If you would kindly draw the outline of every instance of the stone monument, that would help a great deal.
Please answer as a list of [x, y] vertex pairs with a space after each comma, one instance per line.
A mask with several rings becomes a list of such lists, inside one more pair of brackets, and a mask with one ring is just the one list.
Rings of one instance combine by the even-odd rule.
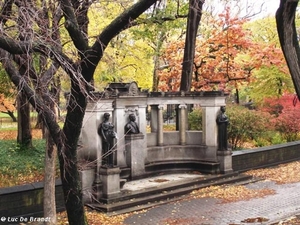
[[101, 199], [105, 202], [109, 202], [110, 198], [114, 197], [120, 193], [120, 168], [114, 165], [114, 139], [116, 138], [116, 134], [114, 130], [114, 125], [109, 121], [110, 115], [109, 113], [104, 113], [104, 118], [103, 122], [99, 125], [98, 129], [98, 133], [101, 138], [102, 144], [102, 152], [101, 156], [102, 160], [102, 165], [99, 171], [100, 178], [102, 182], [102, 194]]

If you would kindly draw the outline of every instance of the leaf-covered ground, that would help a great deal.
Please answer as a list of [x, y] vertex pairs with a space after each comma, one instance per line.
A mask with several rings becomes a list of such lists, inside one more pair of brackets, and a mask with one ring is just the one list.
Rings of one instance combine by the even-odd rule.
[[[216, 198], [220, 199], [221, 203], [224, 203], [249, 200], [255, 198], [262, 198], [268, 195], [275, 194], [275, 191], [271, 189], [249, 189], [244, 186], [240, 185], [222, 185], [220, 186], [213, 186], [194, 191], [187, 196], [187, 198], [203, 198], [207, 197]], [[291, 163], [281, 165], [277, 167], [265, 169], [252, 170], [247, 172], [247, 174], [262, 178], [267, 180], [271, 180], [279, 184], [292, 183], [296, 182], [300, 182], [300, 162], [296, 161]], [[107, 216], [106, 214], [93, 211], [87, 212], [87, 217], [90, 225], [122, 225], [124, 220], [134, 213], [129, 213], [116, 216]], [[282, 225], [300, 225], [300, 221], [297, 217], [293, 217], [279, 223]], [[65, 212], [58, 214], [58, 224], [62, 225], [64, 224], [68, 224]], [[178, 220], [173, 220], [171, 221], [166, 221], [166, 224], [173, 225], [185, 224], [184, 221]], [[133, 212], [137, 214], [142, 212]]]
[[[0, 140], [16, 140], [17, 138], [17, 130], [1, 130], [0, 135]], [[41, 139], [42, 137], [42, 133], [41, 129], [32, 129], [32, 137], [35, 139]]]
[[279, 184], [291, 183], [300, 182], [300, 161], [296, 161], [291, 163], [285, 164], [283, 164], [273, 168], [252, 170], [247, 172], [246, 173], [246, 174], [262, 178], [264, 179], [273, 181]]

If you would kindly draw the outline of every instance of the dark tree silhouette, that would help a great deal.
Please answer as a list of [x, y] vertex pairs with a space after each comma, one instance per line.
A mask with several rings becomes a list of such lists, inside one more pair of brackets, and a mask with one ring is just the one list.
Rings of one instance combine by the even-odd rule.
[[276, 14], [277, 29], [281, 47], [289, 69], [298, 98], [300, 98], [300, 52], [298, 36], [296, 29], [295, 22], [295, 15], [299, 0], [280, 0], [280, 4]]
[[204, 3], [204, 0], [190, 0], [189, 3], [189, 10], [187, 22], [187, 28], [186, 35], [184, 52], [184, 56], [182, 66], [182, 70], [181, 81], [180, 90], [183, 91], [190, 91], [191, 87], [192, 78], [194, 62], [195, 50], [196, 38], [198, 29], [202, 14], [202, 7]]

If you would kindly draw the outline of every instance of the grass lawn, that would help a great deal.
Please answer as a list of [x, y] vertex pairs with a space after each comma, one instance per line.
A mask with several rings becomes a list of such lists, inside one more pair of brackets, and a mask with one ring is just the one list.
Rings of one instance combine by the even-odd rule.
[[33, 147], [29, 149], [25, 149], [16, 143], [16, 140], [0, 140], [0, 187], [6, 187], [28, 183], [43, 180], [44, 170], [45, 141], [41, 139], [37, 139], [33, 140]]

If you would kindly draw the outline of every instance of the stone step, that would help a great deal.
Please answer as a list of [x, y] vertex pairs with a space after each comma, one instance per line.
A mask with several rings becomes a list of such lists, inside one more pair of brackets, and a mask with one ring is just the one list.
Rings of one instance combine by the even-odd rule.
[[188, 181], [181, 182], [177, 182], [159, 187], [146, 189], [138, 191], [126, 192], [122, 192], [118, 198], [113, 199], [110, 203], [96, 202], [88, 204], [86, 205], [92, 209], [107, 213], [109, 215], [114, 215], [136, 211], [149, 208], [151, 207], [169, 202], [178, 200], [184, 197], [184, 195], [188, 194], [194, 190], [207, 187], [209, 186], [227, 184], [243, 184], [251, 182], [255, 182], [251, 176], [235, 173], [230, 174], [226, 174], [213, 176], [204, 180], [197, 179]]

